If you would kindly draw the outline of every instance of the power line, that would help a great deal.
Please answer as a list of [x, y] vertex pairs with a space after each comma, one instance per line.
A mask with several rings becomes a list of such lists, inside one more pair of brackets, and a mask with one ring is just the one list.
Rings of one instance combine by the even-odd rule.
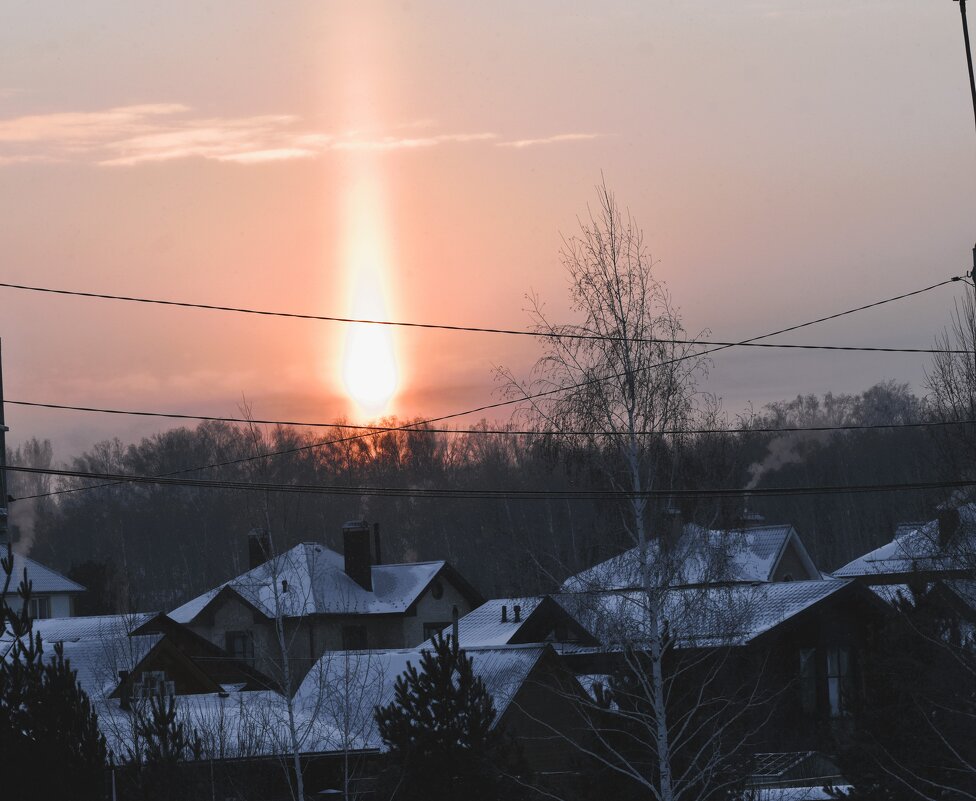
[[[545, 500], [556, 499], [589, 500], [643, 498], [691, 498], [712, 497], [824, 495], [944, 489], [976, 486], [976, 480], [893, 483], [854, 485], [825, 485], [790, 487], [740, 488], [722, 488], [632, 491], [620, 490], [486, 490], [433, 488], [318, 485], [179, 478], [32, 467], [8, 465], [6, 469], [14, 472], [107, 481], [112, 484], [129, 483], [231, 490], [324, 495], [402, 497], [412, 498], [503, 499]], [[16, 501], [38, 496], [24, 496]]]
[[[693, 358], [697, 358], [729, 348], [772, 337], [918, 295], [960, 280], [958, 276], [917, 290], [894, 296], [744, 340], [733, 345], [724, 345], [693, 353], [689, 353], [648, 366], [645, 371], [671, 365]], [[393, 427], [389, 430], [411, 430], [423, 426], [480, 413], [579, 389], [616, 378], [626, 377], [627, 373], [623, 372], [586, 380], [577, 384], [533, 393], [525, 393], [520, 397], [483, 405], [474, 408]], [[264, 459], [310, 451], [317, 448], [375, 436], [381, 432], [369, 431], [364, 433], [250, 456], [237, 458], [201, 466], [173, 471], [158, 477], [168, 477], [256, 461]], [[93, 485], [39, 494], [31, 497], [46, 497], [84, 491], [105, 485]], [[115, 483], [125, 483], [126, 479], [122, 479]]]
[[[548, 432], [536, 429], [448, 428], [389, 426], [264, 419], [117, 409], [14, 400], [6, 400], [5, 403], [18, 406], [116, 415], [243, 424], [267, 425], [364, 431], [378, 434], [405, 430], [411, 433], [452, 435], [545, 436]], [[959, 420], [839, 425], [729, 428], [675, 429], [656, 431], [639, 431], [634, 433], [641, 436], [657, 435], [662, 436], [787, 433], [875, 430], [884, 429], [912, 429], [976, 424], [976, 420]], [[562, 436], [611, 436], [618, 432], [604, 430], [574, 431], [559, 431]], [[422, 425], [422, 423], [407, 423], [406, 426]]]
[[[319, 321], [477, 333], [483, 333], [558, 339], [620, 341], [700, 346], [745, 347], [836, 351], [907, 353], [920, 353], [924, 354], [949, 353], [970, 354], [968, 350], [942, 350], [938, 349], [769, 343], [761, 343], [750, 340], [735, 342], [694, 339], [629, 338], [588, 333], [552, 331], [530, 331], [513, 329], [357, 318], [264, 310], [250, 308], [88, 292], [0, 282], [0, 287], [41, 293], [146, 304], [264, 316]], [[956, 277], [949, 280], [903, 296], [908, 297], [963, 278]]]

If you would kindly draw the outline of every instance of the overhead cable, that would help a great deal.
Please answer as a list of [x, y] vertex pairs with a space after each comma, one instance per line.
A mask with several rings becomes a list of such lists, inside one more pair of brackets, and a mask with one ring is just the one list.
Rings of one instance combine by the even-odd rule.
[[[434, 435], [451, 435], [544, 436], [548, 434], [559, 436], [587, 436], [592, 437], [613, 436], [620, 432], [605, 430], [568, 430], [553, 432], [538, 429], [490, 428], [439, 428], [433, 427], [405, 428], [401, 426], [366, 425], [337, 422], [330, 423], [320, 422], [264, 419], [107, 408], [15, 400], [5, 400], [6, 404], [37, 408], [117, 415], [212, 422], [316, 428], [363, 431], [375, 434], [402, 431], [412, 433]], [[970, 425], [976, 424], [975, 419], [902, 422], [867, 424], [768, 427], [764, 426], [731, 428], [669, 429], [654, 431], [635, 431], [637, 436], [666, 436], [789, 433], [905, 429]], [[422, 424], [407, 422], [408, 427]]]

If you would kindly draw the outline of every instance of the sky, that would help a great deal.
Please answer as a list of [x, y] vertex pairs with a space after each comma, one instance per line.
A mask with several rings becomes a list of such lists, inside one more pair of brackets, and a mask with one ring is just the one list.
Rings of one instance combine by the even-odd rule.
[[[527, 293], [536, 293], [553, 319], [573, 320], [558, 249], [593, 202], [602, 179], [635, 218], [690, 332], [741, 339], [932, 284], [970, 269], [976, 230], [976, 143], [957, 3], [809, 0], [699, 4], [664, 2], [245, 2], [6, 2], [0, 36], [0, 282], [315, 314], [525, 329]], [[364, 422], [378, 415], [435, 417], [499, 400], [496, 366], [525, 375], [540, 352], [529, 338], [400, 329], [379, 333], [339, 324], [138, 305], [0, 289], [4, 391], [8, 399], [185, 413], [237, 415], [243, 402], [260, 418]], [[855, 392], [890, 378], [922, 390], [927, 356], [738, 350], [717, 354], [707, 384], [730, 413], [802, 393]], [[963, 287], [959, 284], [801, 332], [780, 341], [929, 348]], [[61, 460], [109, 436], [129, 441], [162, 428], [161, 421], [7, 407], [8, 444], [50, 437]], [[385, 405], [355, 403], [349, 392], [392, 396]]]

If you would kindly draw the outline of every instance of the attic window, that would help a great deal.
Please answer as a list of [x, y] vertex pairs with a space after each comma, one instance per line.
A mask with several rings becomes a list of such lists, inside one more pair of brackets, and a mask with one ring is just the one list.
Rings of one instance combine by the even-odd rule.
[[444, 591], [444, 587], [440, 580], [435, 579], [431, 586], [431, 595], [435, 600], [439, 600], [443, 597]]
[[234, 658], [249, 663], [254, 661], [254, 644], [252, 631], [228, 631], [225, 635], [225, 648]]

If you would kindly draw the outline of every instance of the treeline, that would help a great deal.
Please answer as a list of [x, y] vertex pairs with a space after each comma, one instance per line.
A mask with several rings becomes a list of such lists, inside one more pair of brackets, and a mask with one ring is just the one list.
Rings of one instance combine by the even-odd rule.
[[[279, 550], [312, 539], [340, 550], [342, 522], [362, 517], [381, 525], [383, 561], [449, 560], [487, 596], [551, 591], [566, 576], [631, 545], [615, 501], [572, 498], [536, 500], [504, 498], [475, 499], [294, 494], [117, 483], [10, 505], [12, 518], [33, 557], [66, 573], [91, 589], [80, 613], [170, 607], [241, 572], [246, 566], [246, 533], [254, 527], [271, 527]], [[282, 427], [265, 429], [210, 422], [158, 434], [131, 445], [108, 440], [66, 463], [71, 470], [160, 476], [201, 465], [236, 462], [222, 467], [182, 474], [188, 477], [283, 484], [466, 490], [603, 490], [615, 485], [590, 444], [539, 435], [394, 431], [354, 439], [357, 430], [311, 431]], [[737, 433], [667, 436], [669, 459], [662, 461], [657, 488], [770, 487], [919, 482], [959, 477], [959, 439], [949, 427], [897, 428], [765, 434], [755, 429], [822, 426], [867, 426], [931, 421], [934, 415], [906, 386], [887, 382], [858, 395], [807, 396], [769, 406], [737, 424]], [[907, 492], [745, 498], [745, 505], [771, 522], [793, 522], [821, 567], [829, 570], [890, 539], [896, 523], [930, 518], [947, 493]], [[742, 500], [685, 500], [657, 504], [654, 525], [662, 525], [664, 509], [679, 507], [686, 518], [710, 526], [733, 525], [743, 510]], [[15, 497], [86, 487], [97, 482], [10, 473], [10, 493]], [[33, 441], [7, 455], [10, 463], [49, 467], [53, 458], [48, 443]], [[273, 458], [236, 461], [278, 450], [291, 452]]]

